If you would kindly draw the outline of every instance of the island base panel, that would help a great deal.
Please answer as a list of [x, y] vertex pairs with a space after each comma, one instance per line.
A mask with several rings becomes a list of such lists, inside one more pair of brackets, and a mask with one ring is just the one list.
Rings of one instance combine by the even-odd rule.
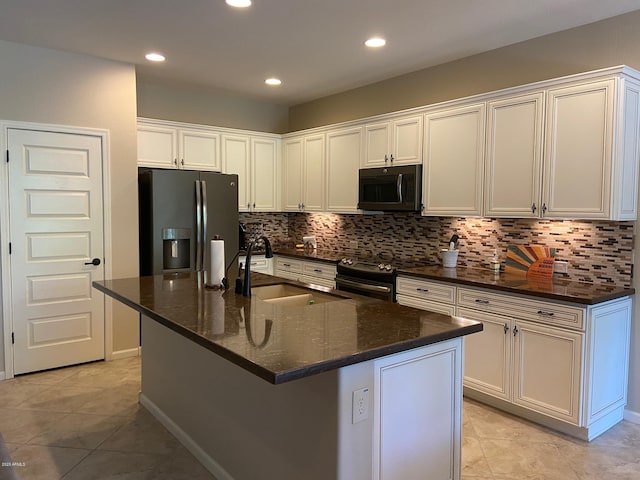
[[[427, 384], [435, 391], [447, 390], [443, 396], [453, 407], [447, 415], [451, 420], [444, 443], [438, 444], [436, 437], [430, 434], [432, 426], [442, 422], [442, 412], [435, 409], [430, 423], [428, 414], [421, 415], [421, 420], [432, 424], [416, 431], [426, 432], [422, 444], [434, 451], [421, 451], [416, 466], [426, 456], [438, 454], [451, 464], [448, 468], [438, 467], [439, 476], [431, 477], [422, 469], [415, 469], [416, 478], [458, 479], [460, 474], [460, 403], [462, 382], [460, 369], [454, 366], [461, 363], [461, 340], [457, 339], [349, 366], [277, 385], [272, 384], [237, 366], [150, 318], [142, 316], [142, 384], [141, 403], [166, 427], [220, 480], [270, 479], [341, 480], [365, 479], [394, 480], [393, 472], [382, 469], [376, 459], [384, 458], [386, 447], [401, 451], [405, 438], [388, 438], [381, 444], [379, 426], [384, 424], [377, 398], [384, 398], [384, 382], [379, 381], [381, 369], [398, 368], [394, 380], [403, 382], [401, 369], [408, 365], [406, 381], [424, 384], [417, 391], [428, 391]], [[352, 419], [352, 393], [363, 388], [371, 389], [369, 419], [353, 424]], [[452, 370], [449, 376], [442, 374], [442, 357], [436, 354], [440, 351], [451, 360]], [[427, 413], [431, 407], [428, 398], [414, 398], [410, 404], [423, 405]], [[411, 360], [414, 355], [419, 359], [434, 358], [435, 362]], [[415, 367], [421, 365], [426, 367], [417, 373]], [[442, 385], [436, 384], [441, 379], [445, 379]]]

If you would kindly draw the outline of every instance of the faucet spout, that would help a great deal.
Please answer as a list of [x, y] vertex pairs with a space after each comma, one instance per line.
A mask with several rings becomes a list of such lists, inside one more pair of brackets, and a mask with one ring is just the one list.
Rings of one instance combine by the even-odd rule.
[[273, 253], [272, 248], [269, 240], [265, 236], [261, 236], [250, 244], [247, 250], [244, 268], [244, 280], [242, 293], [246, 298], [251, 296], [250, 269], [252, 252], [254, 247], [259, 240], [263, 240], [265, 247], [265, 258], [273, 258]]

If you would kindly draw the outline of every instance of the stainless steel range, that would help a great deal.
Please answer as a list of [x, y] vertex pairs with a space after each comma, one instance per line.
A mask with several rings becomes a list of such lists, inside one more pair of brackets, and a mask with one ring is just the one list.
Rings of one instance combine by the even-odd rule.
[[397, 270], [392, 264], [384, 262], [379, 263], [358, 261], [351, 258], [344, 258], [337, 264], [336, 289], [394, 302], [396, 301], [396, 284]]

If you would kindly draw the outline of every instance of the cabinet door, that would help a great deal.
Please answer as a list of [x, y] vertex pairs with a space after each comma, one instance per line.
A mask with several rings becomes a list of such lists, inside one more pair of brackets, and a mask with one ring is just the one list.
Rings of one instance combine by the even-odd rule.
[[582, 354], [585, 334], [535, 324], [523, 321], [516, 321], [514, 327], [514, 352], [513, 403], [547, 415], [576, 425], [580, 425], [580, 388], [582, 373]]
[[324, 207], [325, 143], [324, 133], [305, 137], [304, 142], [304, 162], [303, 185], [303, 211], [323, 211]]
[[193, 130], [179, 130], [179, 139], [180, 163], [182, 168], [192, 170], [221, 171], [219, 149], [220, 139], [220, 135], [212, 132]]
[[550, 218], [587, 218], [591, 219], [608, 218], [610, 214], [610, 202], [614, 99], [614, 79], [556, 89], [548, 91], [546, 120], [543, 195], [543, 216]]
[[464, 386], [493, 396], [507, 400], [511, 399], [511, 342], [512, 321], [508, 318], [464, 308], [457, 308], [457, 315], [470, 319], [483, 322], [483, 331], [464, 337]]
[[160, 127], [142, 124], [139, 124], [137, 128], [137, 151], [138, 165], [159, 168], [177, 168], [178, 164], [177, 145], [177, 133], [176, 129], [165, 127]]
[[542, 164], [543, 92], [534, 94], [488, 102], [488, 113], [485, 182], [484, 215], [490, 217], [539, 217], [541, 188]]
[[422, 151], [423, 147], [422, 143], [423, 133], [423, 115], [418, 115], [394, 120], [393, 124], [392, 153], [393, 157], [391, 161], [391, 165], [397, 165], [418, 164], [422, 163]]
[[484, 103], [430, 113], [425, 116], [425, 135], [423, 179], [423, 202], [425, 215], [454, 216], [481, 216], [482, 205], [485, 107]]
[[289, 211], [300, 211], [302, 203], [303, 150], [303, 138], [290, 139], [285, 140], [283, 146], [283, 181], [284, 185], [283, 206], [284, 210]]
[[233, 174], [238, 174], [238, 195], [239, 211], [250, 211], [251, 207], [250, 182], [250, 175], [249, 136], [241, 136], [223, 135], [221, 140], [222, 146], [222, 163], [224, 173]]
[[276, 139], [258, 138], [252, 138], [251, 142], [252, 172], [251, 176], [252, 194], [252, 203], [251, 207], [253, 211], [274, 211], [278, 210], [279, 169], [278, 168], [278, 144]]
[[326, 189], [327, 211], [349, 213], [357, 212], [358, 194], [358, 174], [363, 148], [363, 129], [358, 127], [329, 132], [326, 137], [327, 147], [327, 173], [326, 178], [327, 182]]
[[365, 148], [364, 167], [377, 167], [389, 165], [389, 155], [391, 152], [391, 126], [389, 121], [380, 123], [368, 125], [365, 126]]

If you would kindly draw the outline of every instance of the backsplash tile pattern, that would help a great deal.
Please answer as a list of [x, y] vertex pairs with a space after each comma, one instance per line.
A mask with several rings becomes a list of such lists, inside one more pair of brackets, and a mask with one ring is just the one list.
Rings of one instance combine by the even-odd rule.
[[[264, 232], [276, 245], [291, 246], [302, 241], [303, 235], [316, 235], [319, 249], [344, 252], [361, 258], [376, 257], [392, 260], [423, 262], [439, 262], [438, 251], [448, 246], [448, 241], [454, 233], [460, 236], [458, 266], [484, 267], [493, 249], [497, 250], [500, 260], [504, 262], [508, 245], [540, 245], [556, 248], [556, 259], [567, 261], [569, 265], [566, 277], [573, 280], [594, 283], [614, 283], [621, 286], [631, 286], [633, 272], [634, 222], [592, 221], [553, 221], [549, 220], [424, 217], [417, 213], [402, 213], [378, 215], [354, 215], [297, 213], [281, 214], [241, 214], [241, 221], [264, 224]], [[351, 245], [357, 241], [357, 249]]]

